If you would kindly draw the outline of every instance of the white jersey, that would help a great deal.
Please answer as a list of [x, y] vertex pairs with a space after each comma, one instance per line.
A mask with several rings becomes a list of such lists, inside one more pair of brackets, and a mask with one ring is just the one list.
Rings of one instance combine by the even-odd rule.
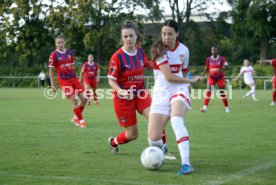
[[155, 113], [168, 114], [169, 116], [170, 110], [170, 104], [176, 100], [182, 100], [187, 107], [190, 108], [190, 97], [188, 88], [189, 84], [184, 84], [172, 83], [166, 80], [166, 79], [162, 72], [160, 71], [159, 66], [165, 64], [169, 64], [172, 73], [182, 78], [184, 78], [182, 73], [188, 70], [189, 58], [189, 51], [187, 47], [181, 43], [177, 42], [175, 50], [168, 50], [164, 56], [157, 59], [153, 66], [154, 76], [154, 80], [155, 80], [153, 89], [152, 100], [151, 113]]
[[251, 84], [254, 83], [253, 76], [254, 70], [252, 66], [243, 66], [240, 71], [240, 74], [243, 74], [244, 78], [244, 82], [247, 84]]

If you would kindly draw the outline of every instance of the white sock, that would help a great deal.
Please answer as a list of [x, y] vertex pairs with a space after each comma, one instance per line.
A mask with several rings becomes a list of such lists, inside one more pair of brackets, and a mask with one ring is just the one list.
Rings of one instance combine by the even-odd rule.
[[251, 91], [250, 91], [253, 99], [256, 99], [255, 90], [255, 86], [252, 86], [251, 89]]
[[164, 145], [162, 139], [155, 141], [151, 141], [149, 138], [148, 141], [150, 146], [155, 146], [160, 148], [160, 150], [161, 148], [164, 153]]
[[178, 145], [178, 148], [180, 153], [182, 164], [182, 165], [185, 164], [190, 165], [189, 156], [189, 141], [188, 132], [184, 124], [184, 119], [178, 116], [175, 116], [171, 118], [171, 123], [173, 130], [175, 134]]

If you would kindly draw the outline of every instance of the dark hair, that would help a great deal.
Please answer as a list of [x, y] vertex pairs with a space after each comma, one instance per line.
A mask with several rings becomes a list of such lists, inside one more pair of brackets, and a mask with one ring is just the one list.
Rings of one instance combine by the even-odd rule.
[[125, 20], [123, 24], [121, 30], [126, 29], [133, 29], [135, 32], [137, 36], [137, 40], [136, 43], [140, 48], [143, 41], [143, 38], [141, 34], [139, 33], [136, 23], [132, 21], [128, 20]]
[[179, 30], [178, 24], [175, 20], [169, 19], [171, 20], [166, 20], [162, 25], [162, 27], [167, 26], [174, 28], [175, 32], [178, 32]]
[[60, 35], [59, 35], [55, 37], [55, 40], [60, 39], [64, 39], [64, 37]]

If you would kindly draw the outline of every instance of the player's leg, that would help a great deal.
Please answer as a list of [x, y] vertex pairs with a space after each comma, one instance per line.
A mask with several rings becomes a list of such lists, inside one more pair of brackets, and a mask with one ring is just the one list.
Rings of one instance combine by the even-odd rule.
[[96, 94], [97, 84], [97, 80], [93, 80], [92, 84], [91, 85], [93, 86], [91, 86], [93, 93], [94, 103], [97, 104], [98, 104], [97, 93]]
[[190, 158], [189, 151], [189, 137], [188, 132], [185, 126], [183, 116], [184, 118], [186, 114], [189, 107], [189, 99], [184, 95], [185, 98], [181, 97], [179, 97], [176, 99], [171, 101], [171, 124], [176, 137], [176, 139], [181, 158], [181, 170], [176, 174], [181, 175], [185, 175], [189, 174], [193, 172], [193, 169], [190, 163], [189, 156]]
[[207, 112], [208, 105], [210, 100], [213, 88], [216, 83], [213, 79], [209, 77], [207, 83], [207, 88], [206, 93], [204, 97], [204, 104], [202, 108], [199, 110], [202, 112]]
[[219, 93], [223, 102], [226, 114], [227, 113], [231, 112], [230, 111], [227, 98], [226, 89], [226, 83], [224, 78], [218, 81], [218, 83]]
[[256, 87], [254, 82], [249, 83], [248, 86], [252, 89], [247, 93], [251, 94], [252, 98], [254, 101], [258, 101], [256, 97]]
[[115, 153], [119, 153], [119, 145], [125, 144], [129, 142], [130, 141], [135, 140], [138, 136], [138, 132], [137, 123], [135, 101], [137, 100], [127, 100], [119, 99], [118, 97], [114, 97], [114, 108], [119, 124], [119, 126], [124, 127], [124, 131], [120, 133], [115, 137], [111, 137], [108, 139], [108, 143], [112, 152]]
[[85, 94], [87, 101], [87, 105], [91, 105], [91, 87], [90, 83], [85, 82], [84, 84], [85, 90]]
[[272, 106], [276, 105], [276, 78], [274, 75], [273, 82], [273, 86], [272, 97], [272, 101], [270, 105]]

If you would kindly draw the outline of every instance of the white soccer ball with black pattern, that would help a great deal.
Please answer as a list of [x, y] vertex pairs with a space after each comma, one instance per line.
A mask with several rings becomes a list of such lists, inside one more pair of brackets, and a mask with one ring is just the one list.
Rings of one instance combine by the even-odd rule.
[[154, 146], [150, 146], [143, 150], [143, 151], [141, 155], [141, 162], [144, 167], [151, 170], [155, 170], [159, 169], [163, 165], [165, 161], [165, 157], [163, 151], [159, 148]]

